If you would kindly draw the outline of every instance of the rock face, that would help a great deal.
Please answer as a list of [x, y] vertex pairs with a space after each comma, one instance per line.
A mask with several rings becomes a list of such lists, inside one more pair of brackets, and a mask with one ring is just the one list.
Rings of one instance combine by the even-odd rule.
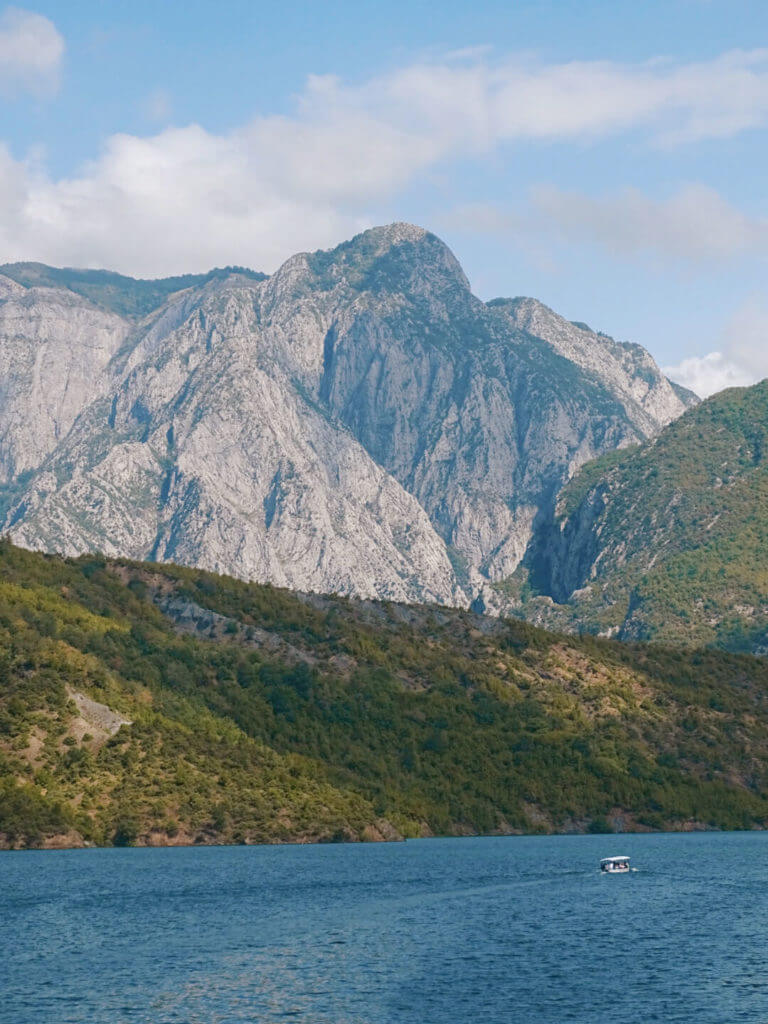
[[143, 314], [129, 317], [120, 303], [100, 303], [62, 287], [27, 287], [0, 273], [0, 476], [4, 529], [21, 545], [71, 554], [90, 549], [139, 558], [176, 561], [305, 590], [461, 604], [478, 598], [492, 608], [497, 598], [491, 584], [513, 573], [527, 548], [535, 521], [552, 508], [559, 490], [581, 465], [598, 454], [649, 438], [696, 400], [673, 389], [646, 352], [567, 322], [533, 299], [479, 301], [454, 257], [438, 238], [412, 225], [396, 224], [366, 232], [332, 251], [296, 255], [269, 279], [237, 271], [208, 275], [199, 283], [161, 298], [148, 315], [132, 281], [132, 302]]
[[26, 471], [36, 468], [68, 433], [79, 413], [98, 395], [105, 382], [101, 374], [126, 337], [130, 324], [113, 314], [95, 308], [67, 290], [47, 288], [25, 288], [0, 274], [0, 484], [6, 484]]

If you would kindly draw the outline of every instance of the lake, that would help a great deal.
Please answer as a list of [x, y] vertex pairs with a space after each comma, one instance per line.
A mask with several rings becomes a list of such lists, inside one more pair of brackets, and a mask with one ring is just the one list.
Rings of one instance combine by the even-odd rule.
[[[389, 845], [96, 850], [0, 854], [3, 950], [0, 956], [0, 1022], [70, 1024], [260, 1022], [300, 1021], [309, 1024], [512, 1024], [673, 1022], [725, 1024], [768, 1021], [768, 833], [425, 839]], [[596, 868], [601, 855], [630, 854], [638, 871], [629, 876], [602, 876]]]

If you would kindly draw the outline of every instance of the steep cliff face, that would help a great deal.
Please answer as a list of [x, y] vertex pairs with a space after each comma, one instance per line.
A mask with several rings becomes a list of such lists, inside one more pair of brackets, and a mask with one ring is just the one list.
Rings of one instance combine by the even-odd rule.
[[641, 433], [652, 435], [679, 415], [682, 408], [690, 408], [698, 403], [696, 396], [663, 377], [650, 354], [639, 345], [619, 342], [604, 334], [594, 332], [585, 324], [569, 322], [536, 300], [528, 297], [508, 301], [500, 300], [493, 304], [507, 315], [515, 327], [545, 341], [553, 350], [596, 379], [621, 402], [629, 419]]
[[67, 434], [79, 413], [97, 396], [104, 385], [103, 371], [126, 337], [129, 325], [119, 317], [91, 306], [66, 289], [26, 288], [0, 274], [0, 484], [8, 483], [22, 473], [35, 469]]
[[214, 285], [202, 294], [180, 296], [144, 333], [139, 342], [113, 366], [111, 396], [89, 406], [64, 443], [14, 504], [8, 516], [12, 534], [23, 544], [71, 553], [95, 547], [108, 553], [179, 561], [292, 587], [412, 600], [419, 595], [449, 603], [464, 603], [443, 545], [416, 500], [383, 471], [347, 432], [333, 425], [289, 379], [277, 360], [281, 338], [268, 329], [260, 339], [254, 291], [237, 280]]
[[573, 326], [532, 300], [497, 301], [486, 306], [474, 297], [455, 258], [437, 238], [409, 225], [368, 231], [364, 242], [311, 258], [299, 271], [303, 289], [323, 311], [324, 359], [318, 397], [354, 434], [366, 448], [423, 505], [444, 541], [459, 554], [473, 588], [509, 574], [518, 564], [530, 539], [533, 520], [575, 470], [598, 453], [646, 439], [681, 413], [686, 406], [645, 351]]
[[682, 412], [686, 405], [644, 351], [569, 324], [533, 300], [478, 301], [452, 253], [434, 236], [409, 224], [370, 230], [332, 251], [294, 256], [269, 279], [246, 273], [216, 273], [158, 300], [149, 313], [141, 295], [130, 294], [137, 316], [120, 316], [65, 288], [26, 287], [0, 274], [0, 422], [6, 530], [21, 544], [69, 553], [89, 549], [181, 562], [301, 589], [463, 604], [480, 595], [492, 608], [498, 597], [490, 584], [514, 571], [527, 548], [535, 519], [552, 507], [556, 494], [581, 464], [601, 453], [646, 439]]

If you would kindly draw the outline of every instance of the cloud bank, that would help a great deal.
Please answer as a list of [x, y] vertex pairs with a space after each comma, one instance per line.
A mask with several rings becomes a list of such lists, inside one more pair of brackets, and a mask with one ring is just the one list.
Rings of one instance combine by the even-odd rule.
[[[595, 139], [630, 131], [641, 132], [649, 145], [681, 145], [695, 140], [728, 136], [768, 122], [768, 50], [730, 52], [710, 61], [684, 64], [660, 61], [631, 65], [591, 61], [544, 65], [513, 58], [493, 63], [481, 50], [455, 54], [441, 62], [416, 64], [352, 85], [332, 76], [310, 76], [291, 116], [261, 116], [225, 135], [194, 125], [166, 129], [151, 136], [115, 135], [107, 139], [100, 154], [70, 177], [53, 180], [39, 164], [0, 149], [0, 252], [4, 260], [35, 259], [56, 263], [105, 266], [149, 277], [237, 261], [269, 271], [296, 249], [328, 245], [373, 221], [378, 205], [451, 160], [479, 158], [514, 143]], [[630, 190], [604, 202], [546, 189], [534, 195], [535, 208], [566, 234], [577, 234], [586, 224], [596, 239], [623, 252], [661, 245], [675, 253], [692, 250], [711, 258], [755, 243], [765, 232], [707, 190], [695, 186], [660, 206]], [[57, 74], [64, 46], [54, 26], [41, 16], [11, 9], [0, 22], [0, 81], [39, 84]]]

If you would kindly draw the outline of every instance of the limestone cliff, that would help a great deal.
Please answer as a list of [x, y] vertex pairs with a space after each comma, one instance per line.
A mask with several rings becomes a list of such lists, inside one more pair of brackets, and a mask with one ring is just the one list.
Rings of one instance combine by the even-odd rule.
[[367, 231], [332, 251], [293, 256], [270, 278], [243, 272], [216, 272], [168, 295], [155, 283], [156, 305], [132, 299], [139, 312], [130, 316], [111, 293], [78, 294], [58, 271], [58, 287], [27, 286], [0, 272], [0, 465], [4, 530], [25, 546], [72, 553], [93, 549], [140, 558], [177, 561], [299, 589], [461, 604], [477, 599], [491, 608], [498, 599], [490, 584], [514, 571], [526, 550], [536, 518], [549, 511], [564, 483], [593, 456], [646, 439], [683, 412], [686, 403], [644, 351], [569, 323], [532, 299], [483, 302], [475, 297], [455, 257], [437, 237], [412, 225], [396, 224]]

